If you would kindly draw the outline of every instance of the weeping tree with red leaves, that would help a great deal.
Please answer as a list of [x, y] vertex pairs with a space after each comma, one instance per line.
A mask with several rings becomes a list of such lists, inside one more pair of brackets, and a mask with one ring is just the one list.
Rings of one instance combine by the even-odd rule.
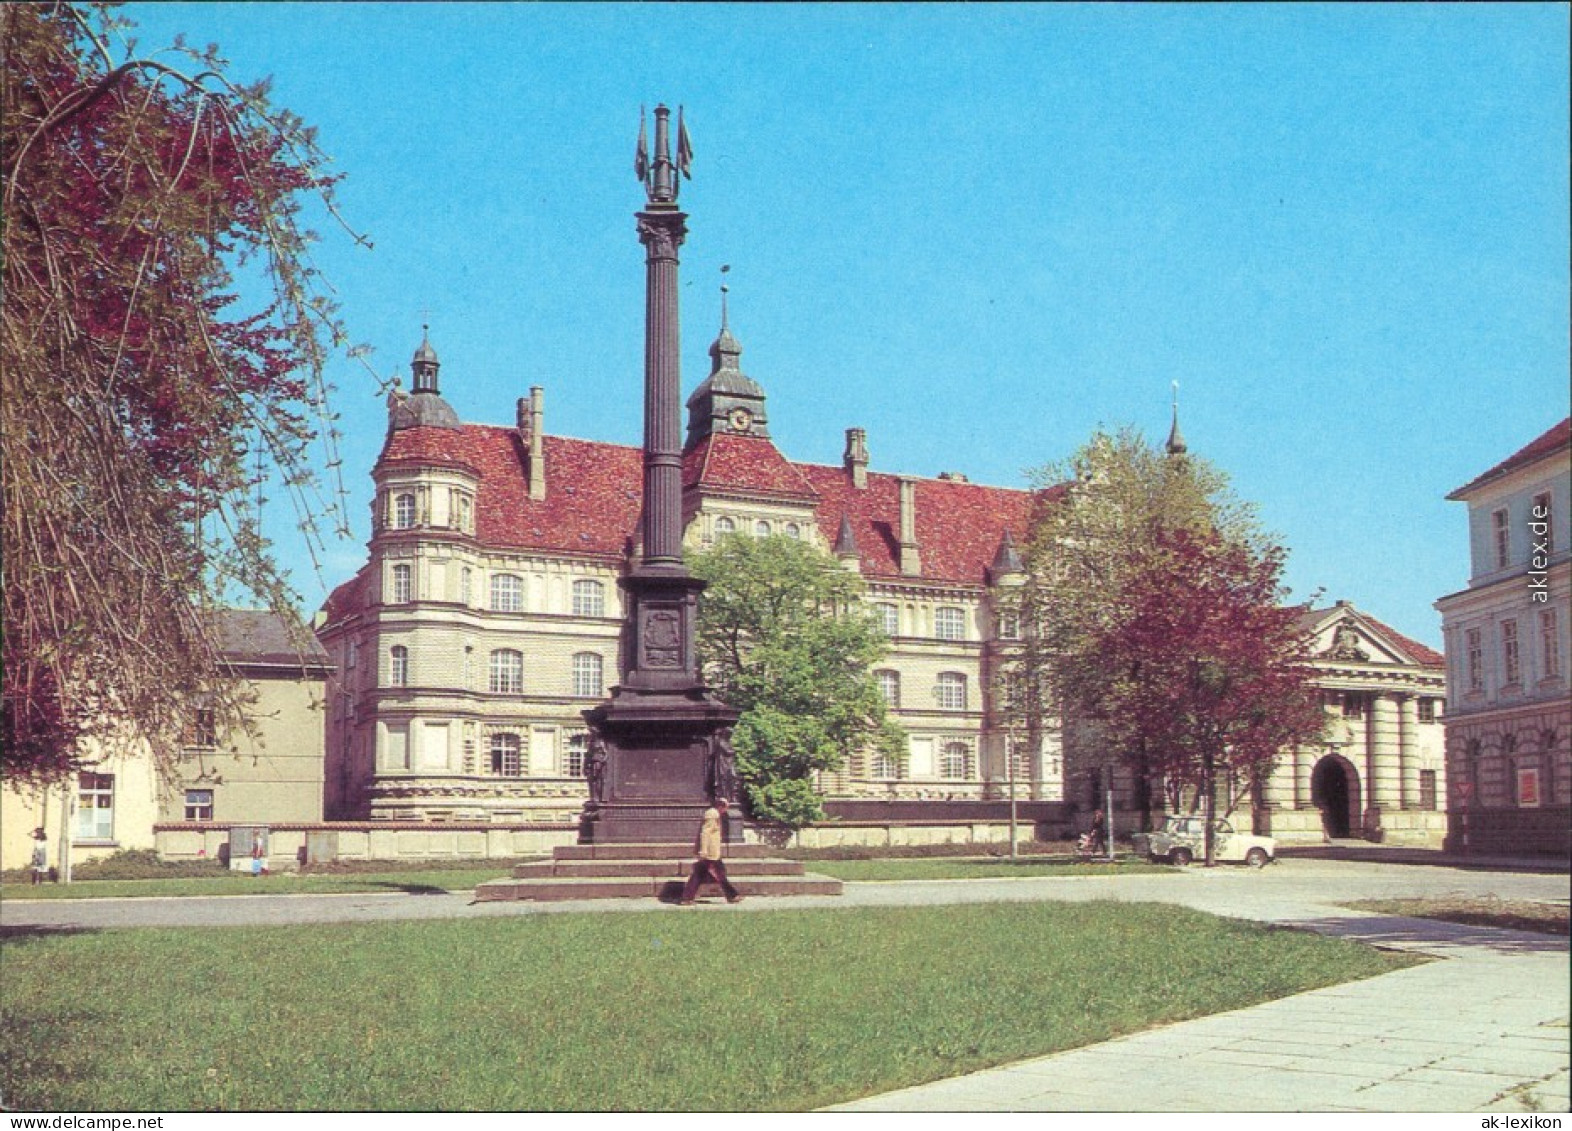
[[0, 391], [4, 557], [3, 769], [8, 785], [43, 785], [73, 771], [88, 748], [129, 740], [147, 743], [167, 771], [196, 701], [229, 725], [243, 725], [243, 712], [221, 662], [211, 612], [224, 603], [261, 603], [292, 617], [297, 603], [259, 528], [262, 482], [279, 482], [320, 548], [319, 514], [344, 521], [324, 363], [343, 338], [325, 285], [311, 265], [303, 204], [333, 211], [332, 183], [312, 133], [297, 118], [268, 104], [266, 84], [232, 84], [213, 48], [200, 53], [180, 45], [161, 59], [138, 55], [108, 5], [4, 4], [0, 21], [5, 63], [0, 97], [0, 148], [3, 152], [3, 387]]
[[1105, 619], [1086, 642], [1088, 651], [1060, 668], [1067, 695], [1099, 720], [1103, 734], [1120, 750], [1145, 749], [1151, 769], [1163, 776], [1174, 808], [1187, 791], [1206, 817], [1205, 862], [1214, 862], [1213, 822], [1220, 787], [1226, 786], [1228, 812], [1264, 778], [1284, 749], [1320, 737], [1325, 717], [1312, 683], [1307, 642], [1292, 609], [1283, 607], [1281, 577], [1285, 554], [1281, 547], [1225, 539], [1216, 532], [1178, 527], [1157, 530], [1139, 571], [1131, 573], [1120, 596], [1120, 615]]

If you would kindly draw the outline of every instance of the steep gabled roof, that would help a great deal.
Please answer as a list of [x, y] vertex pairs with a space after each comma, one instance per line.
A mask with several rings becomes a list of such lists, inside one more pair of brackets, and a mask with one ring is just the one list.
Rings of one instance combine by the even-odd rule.
[[775, 496], [811, 502], [816, 498], [815, 492], [798, 468], [787, 460], [769, 439], [757, 436], [717, 433], [704, 437], [684, 454], [682, 483], [685, 490], [693, 488], [743, 492]]
[[1448, 500], [1461, 501], [1471, 492], [1493, 480], [1503, 477], [1513, 471], [1572, 446], [1572, 416], [1554, 426], [1508, 458], [1446, 496]]
[[1399, 632], [1379, 620], [1347, 603], [1340, 603], [1326, 608], [1302, 608], [1298, 615], [1299, 625], [1307, 635], [1319, 632], [1333, 621], [1345, 617], [1350, 618], [1391, 652], [1403, 656], [1418, 666], [1441, 669], [1445, 667], [1445, 658], [1441, 653]]

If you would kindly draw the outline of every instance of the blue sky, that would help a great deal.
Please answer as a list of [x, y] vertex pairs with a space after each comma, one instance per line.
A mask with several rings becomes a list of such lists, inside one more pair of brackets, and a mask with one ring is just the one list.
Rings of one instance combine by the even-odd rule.
[[[340, 173], [342, 210], [376, 242], [369, 252], [327, 228], [316, 259], [337, 290], [352, 339], [371, 345], [378, 374], [405, 373], [428, 309], [445, 395], [465, 421], [511, 423], [515, 398], [544, 385], [548, 432], [636, 444], [641, 434], [643, 259], [632, 216], [643, 200], [631, 168], [640, 104], [683, 103], [697, 156], [681, 201], [690, 215], [681, 288], [685, 392], [707, 374], [722, 264], [731, 264], [731, 319], [747, 372], [768, 389], [772, 435], [791, 459], [838, 463], [847, 426], [866, 427], [875, 468], [922, 475], [958, 470], [979, 482], [1022, 487], [1026, 470], [1069, 455], [1099, 424], [1166, 436], [1171, 381], [1180, 381], [1183, 427], [1192, 450], [1217, 463], [1291, 550], [1288, 580], [1299, 599], [1322, 587], [1433, 646], [1441, 641], [1433, 600], [1467, 584], [1465, 512], [1443, 497], [1568, 414], [1568, 8], [1564, 5], [575, 5], [131, 3], [143, 53], [174, 39], [217, 43], [240, 80], [273, 75], [275, 99], [316, 126]], [[319, 578], [288, 535], [292, 514], [273, 523], [308, 613], [364, 561], [371, 466], [384, 434], [385, 409], [371, 379], [354, 361], [335, 362], [354, 538], [331, 548]]]

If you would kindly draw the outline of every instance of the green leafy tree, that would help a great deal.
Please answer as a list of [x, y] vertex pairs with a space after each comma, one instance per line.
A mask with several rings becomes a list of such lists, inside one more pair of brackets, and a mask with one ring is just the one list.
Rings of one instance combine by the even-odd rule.
[[886, 716], [885, 703], [870, 673], [886, 653], [888, 641], [861, 604], [862, 582], [830, 556], [801, 541], [779, 536], [756, 538], [730, 534], [689, 560], [693, 574], [709, 582], [700, 602], [698, 652], [706, 678], [726, 701], [743, 712], [733, 735], [739, 773], [753, 816], [794, 828], [824, 818], [822, 802], [813, 782], [817, 773], [842, 769], [853, 755], [882, 753], [897, 758], [904, 742], [899, 728]]
[[1288, 746], [1320, 738], [1325, 716], [1312, 680], [1306, 636], [1299, 627], [1296, 610], [1283, 607], [1280, 579], [1285, 553], [1277, 546], [1258, 553], [1245, 543], [1225, 541], [1216, 531], [1159, 530], [1141, 570], [1120, 594], [1122, 616], [1105, 618], [1088, 641], [1088, 652], [1075, 662], [1082, 707], [1096, 713], [1106, 739], [1119, 749], [1147, 751], [1148, 769], [1161, 773], [1177, 804], [1181, 789], [1188, 787], [1206, 817], [1205, 860], [1214, 860], [1213, 820], [1220, 786], [1226, 785], [1229, 813], [1244, 794], [1240, 787], [1258, 784]]
[[140, 55], [107, 5], [42, 3], [0, 5], [0, 151], [4, 175], [0, 417], [4, 572], [3, 770], [9, 784], [43, 784], [70, 772], [91, 741], [144, 740], [168, 770], [195, 702], [204, 702], [224, 725], [244, 724], [220, 657], [211, 608], [247, 598], [291, 614], [296, 602], [260, 530], [261, 485], [275, 476], [313, 534], [312, 514], [343, 515], [324, 364], [342, 337], [323, 283], [310, 265], [302, 202], [316, 201], [332, 213], [332, 184], [311, 130], [268, 102], [266, 85], [231, 83], [214, 48]]
[[1032, 473], [1039, 501], [1023, 552], [1027, 578], [1015, 593], [1024, 633], [1019, 660], [1009, 668], [1011, 728], [1034, 736], [1046, 728], [1062, 727], [1069, 767], [1099, 776], [1116, 762], [1130, 766], [1144, 825], [1149, 827], [1153, 800], [1149, 787], [1158, 770], [1154, 737], [1138, 732], [1113, 732], [1103, 695], [1110, 678], [1110, 663], [1100, 650], [1109, 633], [1128, 622], [1131, 612], [1126, 596], [1152, 568], [1164, 533], [1182, 530], [1216, 536], [1261, 557], [1272, 545], [1257, 523], [1252, 507], [1233, 496], [1225, 475], [1205, 460], [1156, 448], [1131, 427], [1112, 432], [1100, 430], [1070, 457]]

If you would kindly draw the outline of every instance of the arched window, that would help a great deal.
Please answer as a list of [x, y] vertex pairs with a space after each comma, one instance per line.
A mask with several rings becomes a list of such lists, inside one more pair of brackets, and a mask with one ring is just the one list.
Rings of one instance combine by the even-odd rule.
[[522, 654], [516, 650], [505, 649], [492, 652], [490, 658], [490, 677], [489, 688], [492, 693], [503, 694], [517, 694], [522, 692]]
[[599, 617], [604, 615], [605, 606], [604, 587], [600, 582], [592, 580], [578, 580], [573, 583], [572, 596], [573, 615]]
[[573, 691], [574, 695], [580, 697], [600, 697], [603, 692], [603, 658], [597, 653], [584, 652], [575, 654], [572, 661]]
[[789, 537], [795, 539], [800, 539], [801, 535], [801, 527], [796, 523], [787, 523], [784, 529], [784, 533]]
[[963, 640], [965, 636], [965, 612], [959, 607], [939, 607], [935, 612], [935, 637], [944, 640]]
[[490, 771], [494, 776], [513, 777], [520, 777], [522, 768], [520, 737], [515, 734], [499, 734], [491, 735], [490, 746]]
[[523, 587], [521, 577], [509, 574], [497, 574], [491, 578], [491, 607], [494, 611], [507, 612], [520, 612], [523, 608]]
[[469, 605], [473, 598], [473, 571], [465, 566], [460, 572], [459, 591], [459, 599], [462, 604]]
[[769, 522], [764, 520], [759, 520], [755, 522], [754, 531], [756, 537], [768, 537], [771, 533], [771, 526]]
[[412, 493], [400, 493], [393, 499], [393, 527], [400, 529], [413, 527], [415, 523], [416, 504], [415, 497]]
[[413, 571], [411, 566], [406, 564], [401, 564], [392, 566], [392, 602], [397, 604], [408, 603], [413, 600]]
[[735, 523], [731, 518], [724, 516], [720, 516], [715, 519], [714, 526], [714, 532], [716, 537], [731, 534], [735, 532]]
[[940, 767], [941, 776], [946, 778], [963, 779], [969, 778], [970, 747], [964, 742], [948, 742], [942, 748]]
[[892, 707], [900, 707], [900, 676], [897, 671], [885, 669], [874, 672], [878, 688], [886, 704]]
[[887, 636], [893, 637], [899, 634], [899, 609], [894, 603], [877, 603], [873, 607], [878, 622]]
[[586, 755], [588, 746], [588, 732], [580, 731], [568, 735], [563, 772], [567, 777], [580, 778], [584, 776]]
[[935, 692], [937, 702], [940, 709], [953, 710], [964, 710], [967, 706], [967, 681], [964, 673], [944, 672], [938, 676]]
[[400, 687], [407, 686], [409, 682], [409, 655], [408, 650], [405, 646], [397, 645], [390, 648], [389, 681], [389, 686]]
[[472, 526], [472, 503], [470, 498], [467, 494], [460, 493], [456, 494], [456, 528], [462, 531], [470, 531]]

